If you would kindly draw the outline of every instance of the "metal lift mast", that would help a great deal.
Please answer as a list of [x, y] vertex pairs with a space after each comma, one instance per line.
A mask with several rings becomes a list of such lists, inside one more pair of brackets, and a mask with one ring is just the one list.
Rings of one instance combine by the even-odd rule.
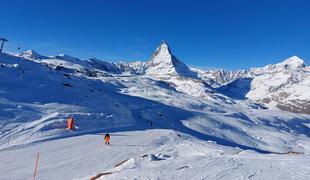
[[2, 50], [5, 42], [9, 41], [8, 40], [3, 38], [0, 38], [0, 41], [2, 41], [0, 51], [1, 54], [2, 52]]

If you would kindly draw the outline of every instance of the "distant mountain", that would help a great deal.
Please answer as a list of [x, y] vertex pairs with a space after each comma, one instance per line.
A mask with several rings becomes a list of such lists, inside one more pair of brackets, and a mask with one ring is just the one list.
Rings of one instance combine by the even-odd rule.
[[213, 87], [216, 88], [228, 83], [241, 77], [247, 76], [248, 75], [248, 71], [244, 70], [229, 71], [221, 69], [211, 70], [204, 70], [196, 68], [191, 68], [191, 70], [197, 73], [199, 78], [200, 78], [207, 83]]
[[310, 74], [309, 67], [305, 65], [304, 61], [296, 56], [293, 56], [277, 64], [273, 64], [267, 65], [261, 68], [252, 68], [248, 70], [238, 71], [212, 70], [208, 71], [196, 70], [201, 78], [206, 82], [209, 83], [220, 92], [230, 97], [241, 99], [250, 99], [264, 104], [269, 107], [277, 107], [284, 110], [295, 112], [310, 114]]
[[65, 54], [59, 54], [55, 56], [50, 56], [50, 58], [54, 59], [63, 60], [74, 63], [78, 63], [78, 65], [81, 61], [79, 58], [73, 57], [69, 55]]
[[179, 60], [172, 54], [171, 50], [168, 45], [164, 40], [162, 43], [156, 50], [153, 54], [150, 61], [148, 62], [149, 66], [146, 72], [147, 75], [158, 76], [179, 76], [195, 78], [197, 77], [197, 74], [191, 71], [184, 63]]
[[130, 62], [125, 62], [122, 61], [114, 63], [119, 70], [124, 74], [131, 75], [141, 75], [145, 74], [145, 70], [148, 68], [148, 64], [145, 62], [140, 61]]
[[48, 59], [48, 57], [46, 56], [41, 55], [35, 51], [33, 50], [28, 50], [26, 51], [21, 53], [16, 56], [27, 58], [25, 59]]
[[296, 56], [287, 59], [280, 63], [266, 66], [262, 68], [254, 68], [249, 71], [253, 74], [253, 79], [251, 83], [251, 89], [246, 96], [250, 99], [262, 102], [270, 107], [275, 106], [281, 109], [290, 111], [294, 112], [298, 112], [310, 114], [310, 72], [304, 63], [305, 62]]
[[273, 64], [267, 65], [261, 68], [252, 68], [251, 67], [250, 72], [256, 75], [264, 74], [268, 73], [285, 72], [300, 70], [304, 69], [306, 66], [303, 60], [296, 56], [293, 56], [277, 64]]

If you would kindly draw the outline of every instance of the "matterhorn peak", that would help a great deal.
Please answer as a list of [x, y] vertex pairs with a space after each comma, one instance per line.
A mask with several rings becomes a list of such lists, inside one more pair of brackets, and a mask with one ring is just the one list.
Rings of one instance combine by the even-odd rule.
[[149, 63], [149, 67], [146, 71], [146, 74], [149, 74], [155, 76], [167, 76], [176, 75], [190, 77], [197, 77], [197, 74], [191, 71], [184, 63], [180, 61], [173, 55], [171, 50], [166, 42], [167, 41], [162, 41], [162, 42], [158, 48], [157, 46], [157, 48], [153, 54]]
[[161, 44], [156, 50], [153, 54], [151, 59], [153, 62], [154, 63], [159, 63], [165, 61], [171, 61], [173, 57], [172, 52], [171, 54], [171, 50], [166, 42], [163, 40]]

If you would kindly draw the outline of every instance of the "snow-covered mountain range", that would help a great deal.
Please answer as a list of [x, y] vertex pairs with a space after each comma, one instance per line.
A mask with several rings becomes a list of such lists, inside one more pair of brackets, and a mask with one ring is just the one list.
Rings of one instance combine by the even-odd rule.
[[252, 68], [248, 70], [236, 71], [215, 70], [205, 71], [194, 69], [202, 79], [224, 94], [233, 98], [242, 99], [250, 99], [262, 103], [268, 107], [276, 107], [283, 110], [309, 114], [310, 112], [310, 75], [309, 66], [305, 65], [304, 61], [296, 56], [293, 56], [277, 64], [273, 64], [267, 65], [261, 68]]
[[[176, 58], [167, 44], [165, 41], [157, 48], [148, 62], [122, 62], [112, 63], [96, 59], [92, 59], [84, 61], [63, 54], [49, 57], [40, 55], [34, 51], [30, 50], [18, 55], [27, 59], [36, 60], [40, 59], [50, 65], [59, 66], [63, 66], [69, 68], [74, 65], [83, 63], [84, 66], [98, 69], [108, 73], [115, 74], [147, 76], [151, 78], [165, 81], [172, 87], [181, 92], [187, 93], [196, 96], [203, 97], [207, 97], [210, 92], [216, 91], [232, 98], [243, 99], [249, 99], [261, 103], [270, 108], [276, 107], [288, 111], [310, 114], [310, 67], [305, 65], [304, 61], [296, 56], [291, 57], [277, 64], [273, 64], [267, 65], [261, 68], [251, 68], [247, 70], [228, 71], [222, 70], [203, 70], [195, 68], [190, 68]], [[84, 69], [82, 66], [78, 69]], [[67, 61], [71, 62], [68, 65]]]
[[[278, 64], [238, 71], [212, 70], [207, 71], [189, 67], [175, 57], [167, 44], [163, 42], [156, 50], [148, 62], [122, 62], [112, 63], [97, 59], [82, 60], [63, 54], [52, 56], [43, 56], [32, 50], [16, 55], [0, 53], [0, 157], [3, 161], [0, 166], [4, 179], [26, 179], [32, 176], [32, 168], [27, 166], [32, 157], [32, 152], [40, 151], [44, 164], [39, 175], [41, 179], [87, 179], [101, 172], [109, 172], [108, 176], [102, 175], [98, 178], [125, 179], [201, 179], [209, 177], [213, 179], [240, 179], [240, 175], [246, 177], [281, 179], [289, 178], [306, 179], [310, 178], [309, 159], [310, 146], [309, 142], [310, 122], [309, 108], [310, 70], [296, 55]], [[112, 134], [111, 147], [102, 147], [100, 143], [103, 137], [99, 134], [108, 131]], [[75, 118], [75, 131], [66, 131], [66, 119], [71, 116]], [[289, 169], [298, 169], [298, 174], [286, 170]]]

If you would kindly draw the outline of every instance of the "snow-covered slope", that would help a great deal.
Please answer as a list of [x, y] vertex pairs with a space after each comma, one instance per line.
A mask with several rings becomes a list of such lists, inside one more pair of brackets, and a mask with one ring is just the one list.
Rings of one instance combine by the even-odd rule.
[[37, 175], [37, 179], [52, 179], [66, 180], [70, 179], [79, 180], [87, 180], [97, 177], [101, 180], [106, 179], [188, 179], [192, 180], [201, 179], [267, 179], [292, 179], [305, 180], [310, 177], [309, 170], [309, 156], [293, 154], [289, 155], [279, 154], [261, 154], [254, 151], [225, 147], [216, 144], [210, 141], [202, 141], [196, 138], [169, 130], [165, 130], [153, 129], [154, 130], [136, 131], [130, 131], [111, 133], [111, 146], [104, 146], [103, 135], [94, 133], [39, 143], [15, 149], [8, 150], [0, 152], [0, 159], [1, 179], [32, 179], [37, 152], [40, 152]]
[[88, 64], [92, 67], [98, 69], [112, 73], [120, 74], [121, 72], [119, 68], [118, 70], [118, 67], [113, 63], [108, 62], [94, 58], [87, 60]]
[[[1, 176], [5, 179], [29, 179], [33, 174], [32, 167], [29, 166], [31, 160], [35, 161], [35, 153], [39, 151], [41, 156], [38, 173], [39, 179], [88, 179], [96, 174], [112, 172], [100, 177], [115, 179], [122, 177], [126, 179], [145, 179], [149, 178], [176, 179], [192, 179], [213, 178], [217, 179], [268, 178], [283, 179], [288, 178], [309, 179], [310, 172], [307, 167], [309, 148], [310, 116], [282, 111], [277, 109], [267, 109], [251, 100], [242, 100], [223, 95], [219, 89], [212, 88], [202, 80], [187, 73], [153, 75], [148, 73], [149, 67], [142, 63], [123, 65], [142, 72], [125, 75], [121, 68], [113, 63], [103, 63], [104, 67], [114, 64], [115, 71], [98, 66], [101, 62], [97, 60], [92, 65], [89, 61], [60, 57], [51, 57], [44, 59], [28, 58], [1, 53], [0, 59], [0, 157], [3, 161], [0, 166]], [[75, 131], [66, 131], [66, 118], [71, 116], [75, 117]], [[102, 133], [108, 131], [112, 133], [111, 140], [112, 146], [104, 147]], [[288, 168], [293, 170], [299, 168], [297, 175], [286, 170]], [[239, 85], [243, 85], [245, 81], [239, 81]], [[274, 169], [283, 174], [278, 175]], [[213, 171], [205, 171], [210, 167]], [[260, 164], [259, 159], [265, 160]], [[295, 159], [290, 154], [296, 155]]]
[[[303, 119], [303, 116], [285, 114], [282, 118], [274, 118], [274, 114], [255, 104], [247, 101], [236, 101], [211, 90], [206, 91], [208, 86], [193, 78], [185, 78], [181, 76], [173, 76], [168, 79], [147, 76], [126, 76], [114, 74], [109, 75], [91, 66], [84, 66], [80, 63], [64, 68], [50, 68], [45, 61], [28, 61], [24, 59], [4, 54], [1, 54], [2, 63], [1, 82], [4, 114], [11, 115], [10, 109], [20, 109], [16, 107], [25, 107], [25, 109], [35, 109], [42, 116], [29, 117], [30, 126], [26, 117], [26, 126], [28, 131], [39, 131], [47, 129], [47, 134], [59, 133], [52, 127], [64, 126], [65, 118], [69, 116], [70, 111], [89, 111], [93, 113], [81, 114], [77, 113], [84, 128], [87, 123], [88, 130], [98, 130], [98, 127], [94, 127], [90, 124], [98, 125], [96, 121], [89, 124], [87, 114], [95, 113], [95, 119], [111, 115], [114, 119], [119, 119], [118, 123], [126, 125], [121, 119], [129, 120], [129, 125], [137, 124], [137, 117], [154, 121], [164, 127], [171, 127], [177, 124], [186, 129], [188, 128], [210, 136], [218, 138], [222, 141], [236, 143], [262, 149], [278, 151], [284, 150], [282, 146], [265, 146], [264, 143], [268, 144], [278, 142], [274, 139], [265, 139], [263, 144], [255, 141], [254, 134], [249, 137], [238, 133], [243, 132], [248, 132], [247, 127], [237, 131], [232, 129], [240, 129], [238, 122], [243, 124], [244, 119], [250, 119], [253, 124], [262, 124], [262, 112], [267, 113], [267, 119], [274, 121], [280, 119], [289, 121], [295, 117]], [[25, 133], [24, 128], [18, 128], [9, 130], [2, 140], [6, 141], [10, 133]], [[167, 119], [175, 122], [162, 122], [158, 119], [164, 115]], [[229, 131], [221, 131], [222, 126], [216, 123], [225, 123], [224, 127], [228, 127]], [[288, 129], [292, 128], [289, 123], [283, 125]], [[26, 135], [17, 142], [25, 142]], [[235, 119], [232, 124], [226, 120], [231, 118]], [[21, 116], [29, 113], [21, 110]], [[38, 119], [38, 124], [33, 123], [34, 118]], [[205, 88], [203, 92], [199, 87]], [[178, 120], [186, 120], [184, 123]], [[50, 59], [51, 62], [57, 59]], [[32, 134], [32, 139], [36, 137]], [[65, 62], [72, 63], [70, 60]], [[178, 116], [174, 116], [177, 112]], [[230, 134], [228, 138], [227, 132]]]
[[122, 61], [114, 63], [92, 58], [87, 61], [91, 67], [111, 73], [117, 74], [130, 75], [143, 75], [145, 72], [146, 67], [147, 69], [147, 64], [144, 62], [139, 61], [133, 62], [124, 62]]
[[[38, 139], [44, 138], [49, 138], [49, 135], [55, 135], [60, 136], [67, 133], [63, 129], [66, 119], [73, 113], [79, 120], [76, 126], [80, 126], [81, 130], [91, 130], [98, 125], [102, 127], [103, 124], [107, 123], [108, 127], [126, 126], [127, 122], [134, 120], [131, 118], [118, 117], [128, 113], [128, 110], [119, 105], [119, 108], [114, 108], [118, 102], [111, 99], [109, 95], [104, 92], [114, 88], [113, 84], [100, 82], [92, 79], [85, 74], [74, 71], [67, 71], [67, 69], [52, 69], [42, 64], [30, 61], [4, 54], [0, 54], [1, 70], [0, 72], [1, 78], [0, 82], [1, 86], [1, 99], [0, 103], [1, 109], [1, 125], [2, 123], [0, 144], [4, 145], [9, 138], [11, 145], [32, 142]], [[117, 117], [119, 119], [112, 124], [108, 122]], [[102, 118], [107, 120], [97, 122], [98, 118]], [[91, 117], [92, 121], [88, 121]]]
[[65, 54], [61, 54], [54, 56], [44, 56], [39, 54], [32, 50], [27, 50], [29, 51], [26, 51], [17, 55], [19, 57], [25, 58], [25, 59], [39, 63], [43, 64], [51, 68], [68, 69], [76, 69], [76, 70], [80, 69], [84, 69], [84, 66], [87, 66], [86, 61], [83, 61], [79, 59]]

